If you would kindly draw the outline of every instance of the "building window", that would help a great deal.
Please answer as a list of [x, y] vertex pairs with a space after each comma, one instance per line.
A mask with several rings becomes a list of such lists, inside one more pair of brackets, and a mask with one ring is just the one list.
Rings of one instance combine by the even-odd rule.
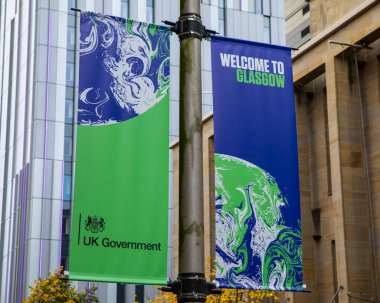
[[67, 30], [67, 48], [70, 50], [74, 50], [75, 44], [75, 28], [73, 27], [68, 27]]
[[146, 22], [149, 23], [153, 23], [154, 21], [154, 0], [147, 0], [146, 3]]
[[68, 5], [68, 10], [70, 14], [70, 10], [73, 15], [74, 13], [74, 11], [71, 11], [71, 8], [76, 8], [76, 1], [74, 0], [69, 0], [67, 1]]
[[264, 42], [266, 43], [270, 43], [271, 41], [271, 32], [270, 17], [266, 16], [264, 16]]
[[62, 234], [65, 235], [69, 235], [70, 233], [70, 225], [71, 227], [70, 216], [68, 214], [64, 214], [62, 220]]
[[302, 12], [304, 16], [308, 11], [309, 13], [310, 7], [311, 6], [307, 3], [307, 4], [304, 8], [303, 6]]
[[210, 0], [202, 0], [201, 2], [204, 4], [206, 4], [210, 5]]
[[128, 18], [129, 16], [129, 1], [127, 0], [121, 0], [121, 12], [120, 16], [123, 18]]
[[319, 241], [321, 238], [321, 208], [317, 208], [312, 210], [313, 228], [313, 239], [317, 241]]
[[67, 50], [67, 62], [72, 63], [74, 63], [75, 59], [75, 55], [74, 51], [70, 50]]
[[310, 33], [310, 26], [307, 27], [301, 31], [301, 38], [305, 37], [306, 35]]
[[240, 8], [243, 12], [244, 11], [248, 12], [248, 1], [246, 0], [240, 0]]
[[263, 12], [263, 0], [256, 0], [256, 6], [255, 8], [256, 14], [262, 14]]
[[72, 161], [72, 138], [70, 137], [65, 137], [64, 140], [64, 161]]
[[73, 27], [74, 29], [75, 25], [75, 18], [76, 18], [74, 14], [69, 13], [68, 16], [68, 27]]
[[218, 17], [218, 30], [220, 35], [225, 35], [225, 0], [219, 0]]
[[72, 167], [71, 162], [64, 162], [64, 174], [67, 175], [72, 175]]
[[65, 128], [64, 133], [65, 137], [71, 137], [72, 139], [73, 129], [73, 125], [71, 124], [65, 124]]
[[74, 86], [74, 63], [67, 63], [66, 66], [66, 85], [70, 86]]
[[66, 98], [69, 98], [73, 99], [74, 97], [74, 88], [70, 86], [66, 86], [66, 93], [65, 91]]
[[63, 199], [66, 201], [71, 201], [71, 188], [72, 176], [69, 175], [65, 175], [64, 178], [64, 184], [63, 195]]
[[65, 102], [65, 122], [71, 124], [73, 123], [73, 100], [69, 99], [66, 99]]

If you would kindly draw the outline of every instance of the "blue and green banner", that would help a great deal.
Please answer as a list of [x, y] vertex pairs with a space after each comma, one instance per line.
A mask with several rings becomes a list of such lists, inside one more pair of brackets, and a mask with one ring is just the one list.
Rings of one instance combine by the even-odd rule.
[[301, 291], [303, 283], [302, 272], [302, 249], [300, 224], [300, 202], [298, 168], [295, 107], [294, 103], [291, 53], [289, 48], [219, 37], [214, 37], [211, 42], [212, 56], [214, 111], [216, 222], [216, 282], [219, 287], [253, 289]]
[[80, 43], [79, 84], [75, 173], [70, 254], [70, 279], [79, 280], [153, 284], [167, 284], [168, 205], [169, 113], [169, 30], [163, 27], [99, 14], [85, 12], [80, 15]]

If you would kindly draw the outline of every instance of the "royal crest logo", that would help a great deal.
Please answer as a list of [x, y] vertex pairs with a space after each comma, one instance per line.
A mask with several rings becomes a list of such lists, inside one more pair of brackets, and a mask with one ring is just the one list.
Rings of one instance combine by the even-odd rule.
[[95, 233], [102, 232], [105, 228], [106, 223], [102, 217], [98, 218], [95, 214], [95, 216], [88, 216], [85, 222], [85, 229], [88, 231], [92, 231], [90, 232]]

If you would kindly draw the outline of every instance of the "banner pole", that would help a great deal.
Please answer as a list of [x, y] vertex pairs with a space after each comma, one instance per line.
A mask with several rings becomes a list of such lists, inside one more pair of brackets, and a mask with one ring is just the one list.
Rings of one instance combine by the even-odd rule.
[[206, 298], [206, 284], [204, 270], [204, 231], [203, 208], [203, 171], [202, 148], [202, 113], [201, 90], [201, 56], [202, 22], [200, 14], [200, 0], [180, 0], [180, 15], [179, 20], [180, 30], [178, 34], [180, 41], [180, 111], [179, 176], [179, 275], [178, 280], [181, 284], [178, 296], [178, 302], [204, 302]]
[[205, 276], [204, 239], [203, 194], [202, 110], [201, 81], [201, 45], [202, 39], [218, 33], [205, 28], [202, 24], [200, 13], [200, 0], [180, 0], [180, 16], [177, 22], [163, 21], [167, 25], [171, 26], [171, 30], [177, 34], [180, 40], [180, 116], [179, 121], [180, 125], [179, 156], [179, 274], [176, 281], [167, 283], [169, 284], [161, 290], [175, 293], [179, 302], [205, 302], [208, 294], [220, 294], [220, 291], [215, 289], [215, 285], [206, 281]]

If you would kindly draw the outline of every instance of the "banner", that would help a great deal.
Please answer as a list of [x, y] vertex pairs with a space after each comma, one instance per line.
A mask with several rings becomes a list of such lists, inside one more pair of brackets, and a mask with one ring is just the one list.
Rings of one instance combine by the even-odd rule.
[[167, 284], [168, 195], [169, 145], [169, 30], [156, 25], [137, 22], [120, 18], [85, 12], [80, 16], [80, 46], [78, 110], [75, 173], [71, 240], [70, 249], [70, 279], [79, 280], [151, 284]]
[[212, 58], [214, 113], [216, 220], [216, 282], [219, 287], [234, 288], [302, 291], [302, 255], [298, 166], [295, 109], [294, 103], [291, 54], [288, 48], [219, 37], [214, 37], [211, 42]]

